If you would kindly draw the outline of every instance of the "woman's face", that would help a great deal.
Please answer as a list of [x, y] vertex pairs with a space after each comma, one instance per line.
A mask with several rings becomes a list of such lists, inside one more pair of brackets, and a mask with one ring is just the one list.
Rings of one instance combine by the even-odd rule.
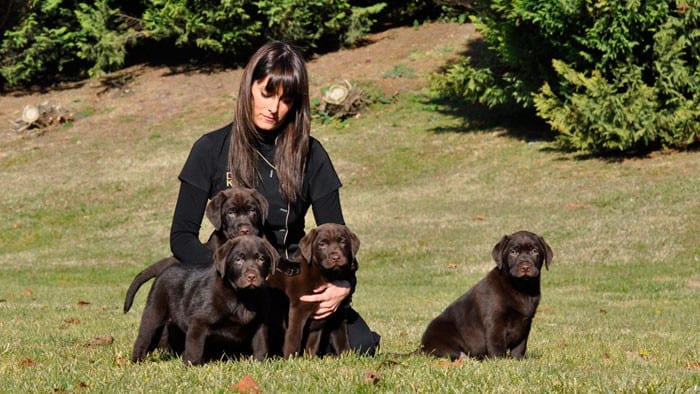
[[266, 77], [258, 81], [254, 81], [252, 85], [253, 111], [252, 116], [253, 122], [258, 129], [263, 130], [274, 130], [284, 123], [285, 119], [291, 108], [292, 104], [287, 99], [283, 99], [283, 91], [281, 87], [275, 92], [269, 92], [265, 90], [269, 77]]

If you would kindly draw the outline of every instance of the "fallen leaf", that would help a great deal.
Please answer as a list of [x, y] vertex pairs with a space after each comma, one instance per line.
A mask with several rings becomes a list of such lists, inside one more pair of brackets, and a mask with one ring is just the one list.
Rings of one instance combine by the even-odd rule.
[[697, 361], [693, 362], [689, 362], [686, 364], [686, 368], [689, 369], [696, 370], [700, 370], [700, 361]]
[[449, 360], [447, 360], [442, 359], [438, 361], [438, 366], [445, 368], [453, 366]]
[[77, 303], [78, 306], [83, 306], [90, 305], [91, 303], [87, 301], [79, 300]]
[[482, 221], [486, 220], [486, 216], [481, 215], [471, 216], [472, 221], [473, 220]]
[[377, 372], [373, 371], [366, 371], [362, 382], [370, 384], [375, 384], [379, 382], [380, 380], [380, 376]]
[[29, 296], [33, 294], [33, 291], [30, 289], [26, 289], [22, 291], [21, 294], [25, 296]]
[[109, 345], [113, 343], [114, 339], [111, 335], [107, 335], [102, 337], [98, 336], [94, 338], [93, 339], [90, 343], [89, 346], [93, 347], [98, 346], [104, 346]]
[[230, 386], [230, 390], [242, 393], [259, 394], [262, 392], [257, 382], [250, 375], [246, 375], [236, 384]]
[[38, 365], [38, 363], [33, 360], [34, 359], [28, 358], [23, 360], [22, 359], [19, 363], [19, 366], [22, 367], [32, 367]]
[[89, 387], [89, 385], [82, 381], [81, 381], [77, 384], [77, 388], [82, 389], [90, 388]]
[[447, 267], [450, 268], [457, 268], [458, 266], [458, 264], [456, 263], [449, 263]]
[[443, 359], [444, 360], [440, 360], [438, 365], [444, 368], [448, 368], [461, 366], [463, 362], [463, 360], [467, 357], [461, 357], [451, 361]]
[[71, 317], [64, 320], [64, 322], [68, 324], [79, 324], [80, 322], [80, 320], [76, 318]]

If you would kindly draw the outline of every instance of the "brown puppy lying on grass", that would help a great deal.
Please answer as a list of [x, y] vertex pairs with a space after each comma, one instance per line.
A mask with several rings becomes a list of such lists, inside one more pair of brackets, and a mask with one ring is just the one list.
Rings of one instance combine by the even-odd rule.
[[132, 361], [137, 362], [143, 361], [149, 353], [158, 346], [163, 329], [167, 326], [169, 331], [176, 329], [185, 335], [183, 359], [185, 364], [199, 364], [206, 360], [207, 343], [226, 344], [227, 355], [242, 356], [252, 356], [260, 361], [269, 353], [267, 324], [269, 312], [268, 290], [265, 285], [266, 279], [275, 269], [279, 256], [274, 247], [265, 239], [249, 235], [242, 235], [227, 241], [215, 252], [213, 265], [208, 267], [186, 267], [181, 264], [173, 264], [158, 275], [151, 289], [142, 317], [138, 335], [133, 348]]
[[421, 350], [427, 354], [454, 359], [468, 356], [477, 358], [510, 356], [516, 358], [524, 357], [532, 321], [540, 299], [540, 271], [543, 263], [547, 268], [553, 257], [552, 250], [542, 237], [528, 231], [520, 231], [513, 234], [504, 236], [492, 251], [492, 256], [498, 265], [487, 276], [449, 306], [429, 324], [421, 339]]
[[[299, 298], [303, 295], [312, 294], [313, 290], [326, 283], [339, 280], [352, 280], [358, 267], [355, 257], [360, 245], [359, 238], [344, 225], [327, 223], [310, 230], [300, 241], [295, 258], [300, 264], [300, 273], [294, 277], [277, 272], [268, 281], [268, 286], [283, 289], [288, 299], [288, 319], [283, 346], [283, 356], [288, 357], [297, 354], [303, 350], [305, 354], [314, 356], [318, 355], [330, 345], [334, 354], [339, 354], [350, 349], [346, 324], [342, 317], [341, 313], [337, 311], [325, 319], [314, 320], [313, 316], [318, 307], [318, 303], [302, 302]], [[283, 307], [274, 313], [286, 315], [287, 309]], [[287, 305], [283, 300], [277, 304]]]

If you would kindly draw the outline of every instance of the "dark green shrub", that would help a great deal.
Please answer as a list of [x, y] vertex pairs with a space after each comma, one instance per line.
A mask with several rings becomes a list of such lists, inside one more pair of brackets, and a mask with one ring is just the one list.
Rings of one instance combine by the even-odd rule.
[[699, 1], [638, 0], [622, 2], [603, 0], [552, 1], [526, 0], [494, 0], [487, 5], [476, 8], [474, 19], [491, 53], [491, 58], [467, 58], [436, 79], [436, 88], [448, 95], [457, 95], [469, 102], [495, 107], [501, 104], [513, 103], [534, 110], [560, 134], [559, 140], [564, 146], [590, 152], [605, 153], [641, 151], [661, 147], [681, 147], [689, 145], [698, 139], [700, 118], [700, 49], [700, 18]]
[[255, 2], [266, 21], [266, 35], [271, 38], [292, 42], [304, 50], [315, 49], [320, 41], [334, 37], [336, 42], [339, 43], [339, 39], [349, 23], [349, 18], [351, 7], [348, 1], [342, 0], [260, 0]]
[[5, 31], [0, 48], [0, 74], [8, 86], [13, 86], [37, 79], [50, 78], [74, 66], [78, 60], [76, 55], [75, 38], [78, 24], [71, 8], [64, 8], [63, 1], [56, 1], [34, 2], [28, 6], [27, 12], [13, 29]]
[[[326, 51], [358, 43], [380, 18], [386, 3], [340, 0], [132, 0], [98, 0], [91, 2], [80, 0], [40, 0], [32, 1], [8, 0], [0, 9], [0, 87], [10, 87], [37, 83], [45, 85], [71, 78], [95, 77], [122, 67], [129, 61], [188, 61], [195, 56], [199, 62], [218, 61], [235, 64], [237, 60], [244, 59], [254, 47], [269, 39], [285, 39], [308, 51]], [[430, 1], [421, 0], [404, 3], [409, 13], [426, 7]], [[400, 10], [402, 2], [392, 1], [393, 11]]]
[[385, 3], [375, 3], [366, 7], [354, 6], [348, 0], [259, 0], [255, 2], [267, 24], [265, 31], [267, 39], [279, 39], [291, 42], [308, 52], [315, 49], [332, 50], [342, 46], [351, 46], [359, 42], [363, 36], [369, 32], [376, 21], [376, 17], [386, 5]]
[[122, 17], [118, 9], [111, 9], [107, 0], [97, 0], [92, 7], [81, 2], [75, 11], [75, 15], [80, 27], [80, 32], [76, 36], [77, 57], [92, 65], [87, 71], [89, 76], [94, 77], [100, 76], [107, 72], [116, 70], [124, 65], [128, 44], [133, 44], [141, 34], [129, 24], [129, 20]]
[[127, 43], [133, 42], [138, 33], [119, 17], [119, 10], [111, 8], [108, 0], [97, 0], [90, 5], [64, 0], [31, 2], [21, 20], [14, 28], [5, 32], [0, 47], [0, 74], [5, 81], [4, 85], [15, 86], [32, 82], [45, 83], [85, 74], [96, 77], [107, 71], [115, 70], [123, 66]]
[[236, 54], [245, 48], [249, 48], [251, 44], [261, 33], [262, 22], [255, 17], [255, 9], [250, 1], [240, 0], [150, 0], [143, 16], [144, 29], [154, 41], [174, 42], [175, 47], [197, 48], [219, 54]]
[[352, 46], [360, 42], [366, 34], [370, 32], [373, 26], [376, 22], [377, 15], [386, 7], [386, 3], [377, 3], [367, 7], [352, 7], [348, 25], [343, 36], [343, 44], [347, 46]]

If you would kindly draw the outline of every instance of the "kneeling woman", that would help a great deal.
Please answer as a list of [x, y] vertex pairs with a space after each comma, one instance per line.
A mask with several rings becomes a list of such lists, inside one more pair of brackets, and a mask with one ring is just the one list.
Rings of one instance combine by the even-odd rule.
[[[199, 242], [199, 233], [207, 201], [220, 191], [232, 185], [255, 188], [268, 199], [270, 209], [264, 233], [283, 256], [291, 257], [304, 233], [306, 212], [312, 208], [316, 224], [331, 223], [344, 224], [339, 194], [341, 183], [329, 157], [319, 141], [310, 136], [311, 118], [306, 66], [300, 53], [289, 44], [273, 40], [263, 46], [252, 56], [242, 74], [236, 106], [234, 122], [204, 135], [195, 142], [179, 177], [181, 184], [171, 229], [170, 244], [174, 256], [187, 265], [212, 262], [212, 252]], [[320, 303], [315, 319], [325, 318], [337, 310], [345, 314], [351, 348], [361, 354], [373, 355], [379, 344], [379, 337], [349, 305], [356, 282], [337, 281], [315, 290], [314, 294], [302, 297], [303, 301]]]

